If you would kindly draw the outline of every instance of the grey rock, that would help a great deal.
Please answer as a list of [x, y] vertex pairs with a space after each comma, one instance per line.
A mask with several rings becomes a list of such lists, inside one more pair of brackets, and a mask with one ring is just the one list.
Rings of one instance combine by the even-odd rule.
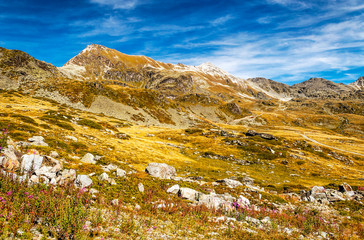
[[47, 177], [47, 178], [51, 179], [56, 177], [56, 173], [55, 172], [51, 172], [52, 167], [45, 166], [41, 167], [42, 168], [36, 170], [35, 173], [38, 177], [43, 176]]
[[33, 154], [29, 155], [24, 155], [22, 156], [21, 171], [27, 172], [33, 170], [38, 170], [41, 166], [43, 161], [43, 157], [39, 155]]
[[28, 139], [29, 142], [31, 142], [31, 145], [38, 146], [48, 146], [48, 144], [44, 142], [44, 138], [41, 136], [33, 136], [33, 137]]
[[114, 199], [111, 201], [111, 205], [116, 206], [120, 205], [119, 204], [119, 199]]
[[85, 188], [83, 187], [87, 187], [91, 185], [92, 185], [93, 181], [91, 179], [88, 175], [78, 175], [75, 181], [75, 185], [78, 187]]
[[73, 169], [66, 169], [62, 171], [60, 176], [58, 177], [59, 179], [58, 181], [61, 185], [70, 183], [75, 181], [76, 179], [76, 171]]
[[180, 188], [178, 195], [183, 198], [191, 201], [195, 201], [198, 197], [199, 192], [193, 189], [189, 188], [188, 188], [182, 187], [184, 188]]
[[51, 151], [50, 156], [50, 157], [55, 158], [59, 157], [59, 156], [58, 152], [54, 151]]
[[144, 190], [144, 186], [141, 182], [140, 184], [139, 182], [138, 187], [139, 192], [142, 192], [143, 194]]
[[172, 179], [170, 178], [176, 175], [176, 171], [175, 168], [164, 163], [149, 163], [145, 171], [152, 176], [155, 177], [163, 179]]
[[79, 141], [78, 140], [76, 137], [67, 135], [66, 137], [65, 135], [65, 138], [71, 140], [75, 142]]
[[198, 201], [199, 199], [199, 204], [205, 205], [205, 206], [209, 208], [213, 208], [217, 209], [221, 207], [224, 202], [225, 202], [223, 198], [218, 195], [212, 194], [206, 195], [208, 194], [202, 194], [201, 196], [200, 194]]
[[248, 206], [250, 206], [250, 202], [249, 199], [245, 198], [245, 197], [240, 195], [238, 198], [237, 203], [241, 205]]
[[99, 176], [99, 180], [102, 181], [108, 181], [109, 179], [109, 177], [107, 173], [103, 173]]
[[96, 158], [90, 153], [85, 154], [84, 156], [81, 160], [82, 163], [92, 164], [96, 164], [96, 161], [94, 159]]
[[226, 178], [226, 179], [216, 181], [218, 182], [226, 184], [229, 188], [235, 188], [239, 186], [243, 186], [243, 184], [241, 182], [234, 180]]
[[116, 171], [116, 176], [118, 177], [122, 177], [126, 176], [126, 171], [122, 170], [124, 169], [117, 168]]
[[179, 192], [180, 188], [178, 184], [174, 185], [171, 187], [167, 189], [167, 193], [171, 193], [176, 194]]
[[12, 145], [8, 145], [8, 147], [3, 149], [0, 151], [0, 155], [3, 155], [1, 156], [0, 157], [0, 166], [1, 166], [8, 171], [14, 171], [18, 169], [20, 164], [19, 163], [18, 159], [15, 153], [15, 149]]

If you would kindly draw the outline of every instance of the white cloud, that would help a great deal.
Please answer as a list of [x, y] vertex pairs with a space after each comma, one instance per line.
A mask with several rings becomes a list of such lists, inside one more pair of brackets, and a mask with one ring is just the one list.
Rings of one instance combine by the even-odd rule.
[[89, 0], [93, 3], [99, 4], [102, 5], [110, 6], [115, 9], [132, 9], [136, 7], [140, 2], [139, 0]]
[[101, 35], [107, 35], [115, 37], [120, 36], [131, 34], [134, 30], [130, 27], [130, 23], [134, 23], [140, 21], [139, 19], [135, 18], [131, 18], [121, 19], [117, 17], [113, 16], [110, 16], [105, 18], [87, 21], [81, 21], [73, 23], [74, 26], [91, 28], [92, 29], [85, 32], [80, 35], [81, 37], [85, 37]]
[[211, 25], [214, 26], [222, 25], [229, 21], [230, 19], [231, 21], [234, 17], [230, 15], [225, 15], [227, 16], [223, 16], [216, 19], [210, 22]]
[[313, 4], [307, 1], [297, 0], [267, 0], [268, 3], [273, 4], [277, 4], [290, 8], [298, 10], [311, 8], [313, 5]]
[[204, 26], [185, 26], [173, 25], [169, 25], [165, 24], [167, 25], [160, 25], [141, 27], [143, 28], [138, 29], [139, 32], [152, 32], [154, 36], [164, 35], [163, 36], [179, 33], [182, 33], [192, 31], [202, 29], [206, 27]]
[[[235, 75], [240, 77], [247, 78], [261, 76], [285, 82], [300, 81], [306, 80], [314, 74], [318, 72], [333, 71], [341, 72], [350, 69], [364, 66], [364, 56], [363, 52], [364, 48], [364, 16], [360, 16], [347, 21], [336, 23], [332, 23], [315, 30], [310, 33], [297, 36], [290, 36], [285, 32], [269, 35], [245, 33], [235, 34], [219, 40], [222, 42], [226, 42], [230, 45], [221, 44], [218, 49], [207, 55], [199, 57], [180, 59], [177, 55], [175, 61], [173, 58], [167, 59], [170, 62], [181, 62], [192, 65], [198, 65], [204, 62], [210, 62]], [[216, 42], [207, 42], [212, 46], [216, 46]], [[359, 52], [354, 49], [361, 49]]]

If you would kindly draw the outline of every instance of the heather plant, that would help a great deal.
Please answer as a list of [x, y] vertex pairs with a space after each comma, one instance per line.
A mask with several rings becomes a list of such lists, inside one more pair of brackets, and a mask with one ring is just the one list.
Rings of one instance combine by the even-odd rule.
[[89, 206], [90, 198], [89, 194], [85, 192], [85, 189], [78, 189], [70, 185], [66, 187], [58, 188], [41, 184], [28, 185], [27, 181], [20, 183], [0, 173], [0, 239], [3, 239], [11, 235], [19, 237], [23, 234], [30, 234], [30, 232], [35, 231], [48, 234], [59, 239], [78, 239], [82, 234], [82, 228], [89, 214]]

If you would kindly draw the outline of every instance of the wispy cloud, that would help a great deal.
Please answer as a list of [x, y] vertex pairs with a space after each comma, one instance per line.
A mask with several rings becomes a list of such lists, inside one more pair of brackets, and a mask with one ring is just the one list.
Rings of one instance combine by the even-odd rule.
[[132, 9], [136, 7], [140, 2], [139, 0], [90, 0], [91, 3], [95, 3], [97, 4], [109, 6], [113, 8], [114, 9]]
[[[240, 33], [221, 39], [221, 42], [231, 42], [229, 46], [223, 45], [208, 55], [197, 57], [193, 57], [184, 59], [185, 62], [192, 65], [198, 65], [204, 62], [211, 62], [220, 67], [240, 77], [247, 78], [261, 76], [287, 82], [306, 80], [312, 74], [328, 71], [346, 71], [351, 68], [361, 67], [364, 66], [364, 55], [362, 52], [364, 49], [364, 18], [361, 16], [350, 20], [338, 23], [334, 23], [328, 24], [317, 30], [311, 33], [298, 36], [291, 36], [285, 32], [269, 35]], [[205, 44], [215, 44], [213, 41]], [[174, 62], [173, 58], [168, 60]], [[360, 52], [354, 50], [361, 49]]]
[[106, 35], [115, 37], [119, 36], [128, 35], [134, 31], [130, 24], [140, 21], [136, 18], [131, 18], [121, 19], [115, 16], [108, 16], [110, 17], [103, 18], [87, 21], [79, 21], [74, 23], [72, 25], [87, 29], [79, 36], [82, 37], [87, 37], [101, 35]]
[[267, 0], [268, 3], [275, 4], [283, 5], [283, 6], [294, 9], [299, 10], [310, 8], [314, 5], [309, 1], [295, 0]]
[[231, 20], [235, 18], [232, 15], [228, 14], [228, 15], [220, 17], [210, 22], [211, 25], [215, 26], [222, 25]]

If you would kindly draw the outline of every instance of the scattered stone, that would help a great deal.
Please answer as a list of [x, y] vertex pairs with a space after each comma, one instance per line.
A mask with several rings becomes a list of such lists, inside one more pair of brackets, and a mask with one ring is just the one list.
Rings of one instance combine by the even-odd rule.
[[11, 145], [9, 145], [9, 146], [1, 151], [0, 152], [4, 156], [0, 156], [0, 164], [5, 170], [10, 171], [14, 171], [19, 168], [19, 162], [17, 156], [16, 156], [14, 147]]
[[172, 179], [170, 178], [176, 175], [176, 171], [175, 168], [164, 163], [149, 163], [145, 171], [152, 176], [155, 177], [163, 179]]
[[184, 187], [182, 188], [180, 188], [179, 193], [178, 191], [179, 196], [183, 198], [191, 201], [195, 201], [198, 197], [199, 192], [193, 189]]
[[179, 192], [180, 188], [178, 184], [174, 185], [171, 187], [167, 189], [167, 193], [171, 193], [176, 194]]
[[43, 161], [43, 157], [39, 156], [41, 155], [32, 154], [30, 155], [24, 155], [22, 156], [21, 171], [26, 172], [28, 172], [32, 170], [38, 170], [41, 166]]
[[253, 130], [249, 130], [244, 134], [247, 136], [259, 136], [264, 139], [271, 140], [276, 140], [276, 136], [275, 138], [273, 135], [265, 133], [259, 133]]
[[109, 181], [109, 177], [107, 173], [103, 173], [99, 176], [99, 180], [102, 181]]
[[45, 166], [41, 167], [42, 168], [36, 170], [35, 173], [38, 177], [43, 176], [47, 177], [47, 178], [51, 179], [56, 177], [56, 173], [55, 172], [51, 172], [52, 167]]
[[109, 182], [109, 184], [113, 185], [117, 185], [117, 184], [115, 180], [110, 178], [108, 182]]
[[39, 177], [35, 175], [33, 175], [30, 177], [30, 181], [33, 183], [39, 183]]
[[67, 135], [66, 134], [65, 138], [71, 140], [75, 142], [79, 141], [78, 140], [76, 137]]
[[63, 170], [58, 178], [59, 178], [57, 182], [62, 185], [67, 184], [68, 184], [75, 181], [76, 179], [76, 171], [73, 169], [67, 169]]
[[44, 142], [44, 138], [41, 136], [33, 136], [33, 137], [28, 139], [29, 142], [31, 142], [31, 145], [38, 146], [48, 146], [48, 144]]
[[50, 157], [54, 158], [58, 158], [59, 156], [58, 152], [54, 151], [52, 151], [51, 150]]
[[89, 164], [96, 164], [96, 161], [94, 159], [95, 157], [90, 153], [86, 153], [88, 154], [85, 154], [83, 158], [82, 157], [81, 162]]
[[237, 201], [238, 203], [238, 204], [246, 206], [250, 206], [250, 203], [249, 199], [245, 198], [245, 197], [240, 195]]
[[229, 188], [235, 188], [241, 186], [242, 186], [244, 185], [240, 182], [239, 181], [226, 178], [226, 179], [216, 181], [218, 182], [226, 184]]
[[126, 171], [122, 170], [124, 169], [117, 168], [116, 171], [116, 176], [118, 177], [122, 177], [126, 176]]
[[111, 201], [111, 205], [116, 206], [120, 205], [119, 204], [119, 199], [114, 199]]
[[145, 193], [144, 192], [144, 186], [141, 182], [140, 184], [139, 182], [138, 187], [139, 192]]
[[82, 188], [90, 186], [93, 183], [91, 179], [88, 175], [78, 175], [75, 181], [75, 185], [78, 187]]
[[328, 201], [330, 202], [334, 202], [341, 201], [345, 200], [342, 193], [337, 191], [338, 190], [330, 189], [326, 189], [326, 196]]
[[353, 191], [352, 187], [348, 184], [346, 183], [342, 183], [339, 187], [339, 191], [343, 193], [348, 192], [349, 192]]

